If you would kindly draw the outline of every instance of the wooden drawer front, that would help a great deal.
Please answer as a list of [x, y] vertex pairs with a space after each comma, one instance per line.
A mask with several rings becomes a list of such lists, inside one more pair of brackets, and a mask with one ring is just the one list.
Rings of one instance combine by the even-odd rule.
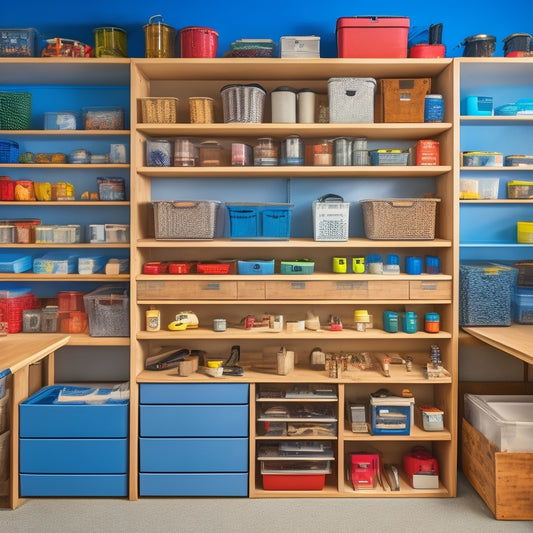
[[140, 472], [248, 472], [248, 438], [186, 438], [180, 439], [140, 438]]
[[127, 439], [20, 439], [20, 472], [25, 473], [87, 474], [100, 474], [113, 473], [118, 474], [127, 473], [128, 443]]
[[412, 299], [446, 300], [451, 299], [452, 295], [452, 284], [451, 280], [443, 281], [425, 281], [422, 280], [418, 281], [409, 281], [409, 298]]
[[140, 384], [140, 404], [248, 404], [248, 384], [222, 384], [218, 383], [208, 384], [183, 384]]
[[128, 495], [128, 474], [118, 474], [76, 475], [68, 474], [64, 475], [42, 474], [20, 474], [19, 478], [20, 482], [20, 497], [37, 497], [41, 496], [64, 497], [124, 497]]
[[363, 281], [300, 281], [294, 280], [292, 281], [277, 281], [267, 282], [267, 299], [282, 299], [287, 300], [310, 299], [342, 300], [359, 299], [384, 299], [388, 300], [401, 299], [408, 299], [409, 291], [408, 281], [377, 281], [373, 280]]
[[237, 281], [216, 281], [207, 279], [205, 280], [195, 280], [188, 281], [178, 280], [160, 281], [156, 280], [152, 281], [139, 281], [137, 285], [137, 296], [139, 300], [152, 300], [159, 299], [163, 300], [186, 299], [206, 300], [207, 299], [237, 299]]
[[249, 299], [250, 300], [266, 300], [266, 281], [238, 281], [237, 284], [238, 299], [243, 300]]
[[248, 405], [140, 405], [140, 436], [145, 437], [248, 437]]
[[141, 473], [139, 477], [140, 485], [140, 496], [206, 496], [217, 497], [222, 496], [231, 497], [240, 496], [244, 497], [248, 496], [248, 473], [190, 473], [173, 474], [153, 473]]

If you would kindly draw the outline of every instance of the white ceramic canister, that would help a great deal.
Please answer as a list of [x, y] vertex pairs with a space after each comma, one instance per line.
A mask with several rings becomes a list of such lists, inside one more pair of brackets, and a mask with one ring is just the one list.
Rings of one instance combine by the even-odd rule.
[[287, 86], [283, 86], [275, 89], [271, 92], [272, 116], [272, 123], [296, 123], [296, 107], [297, 93], [295, 89]]
[[308, 88], [304, 88], [299, 90], [297, 95], [298, 109], [298, 123], [315, 123], [315, 115], [316, 95], [314, 91]]

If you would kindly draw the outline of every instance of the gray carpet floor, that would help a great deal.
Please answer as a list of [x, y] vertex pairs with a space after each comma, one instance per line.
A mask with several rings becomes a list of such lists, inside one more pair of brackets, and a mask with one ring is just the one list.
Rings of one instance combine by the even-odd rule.
[[56, 533], [69, 532], [84, 533], [102, 532], [115, 533], [158, 532], [191, 533], [215, 532], [288, 533], [338, 533], [342, 532], [367, 533], [416, 533], [420, 532], [441, 533], [533, 533], [533, 521], [505, 521], [497, 520], [461, 473], [458, 479], [458, 497], [447, 499], [434, 498], [368, 499], [240, 499], [211, 499], [145, 498], [132, 502], [120, 499], [51, 499], [37, 498], [28, 500], [15, 510], [0, 510], [0, 533]]

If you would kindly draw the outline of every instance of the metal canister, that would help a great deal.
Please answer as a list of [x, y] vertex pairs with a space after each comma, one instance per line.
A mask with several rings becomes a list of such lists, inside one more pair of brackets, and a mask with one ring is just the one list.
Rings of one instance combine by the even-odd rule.
[[333, 139], [334, 165], [337, 166], [350, 166], [352, 163], [352, 143], [351, 139], [344, 137]]
[[304, 165], [304, 141], [297, 135], [290, 135], [281, 143], [281, 152], [280, 165]]
[[150, 17], [148, 24], [143, 27], [145, 38], [145, 58], [170, 58], [174, 57], [174, 50], [176, 34], [175, 28], [163, 23], [163, 18], [160, 14]]
[[125, 30], [117, 27], [100, 27], [93, 30], [95, 42], [95, 57], [128, 57], [127, 50], [127, 34]]

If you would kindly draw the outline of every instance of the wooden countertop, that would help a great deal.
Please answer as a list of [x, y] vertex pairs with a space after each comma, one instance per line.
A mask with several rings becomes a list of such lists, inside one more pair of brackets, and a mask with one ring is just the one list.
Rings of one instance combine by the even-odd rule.
[[48, 334], [44, 333], [35, 334], [19, 333], [0, 337], [0, 374], [6, 374], [6, 371], [13, 373], [24, 367], [40, 360], [69, 342], [70, 336], [66, 334]]
[[529, 364], [533, 364], [533, 326], [529, 325], [514, 324], [508, 327], [462, 327], [463, 331], [487, 344], [518, 358]]

